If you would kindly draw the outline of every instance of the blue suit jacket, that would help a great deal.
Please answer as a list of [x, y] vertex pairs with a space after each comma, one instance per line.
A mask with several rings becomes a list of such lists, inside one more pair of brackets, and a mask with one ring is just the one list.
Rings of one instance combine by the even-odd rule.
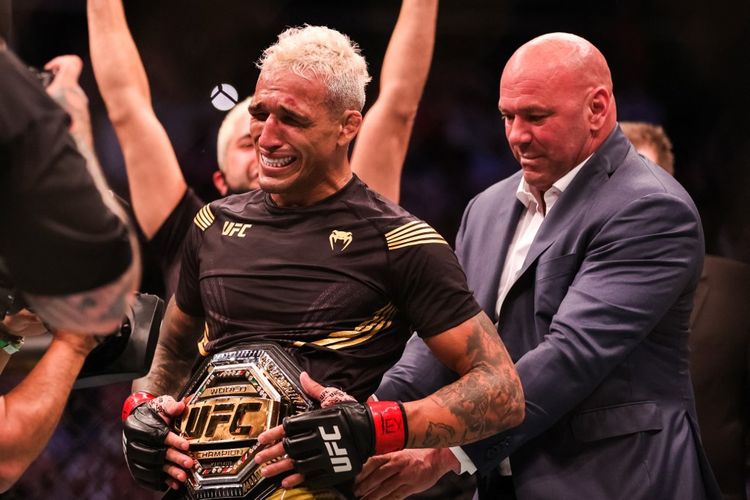
[[[455, 248], [477, 299], [488, 315], [497, 321], [498, 330], [517, 367], [526, 397], [526, 418], [520, 426], [464, 448], [483, 474], [490, 471], [509, 455], [518, 499], [647, 499], [719, 498], [719, 491], [701, 448], [688, 369], [688, 326], [695, 288], [700, 276], [704, 247], [699, 215], [690, 197], [669, 174], [637, 154], [618, 127], [576, 176], [547, 215], [532, 244], [519, 277], [509, 291], [498, 319], [494, 313], [501, 270], [523, 207], [515, 195], [521, 176], [520, 172], [490, 187], [471, 201], [465, 211]], [[382, 398], [415, 398], [429, 393], [455, 377], [432, 356], [420, 340], [411, 341], [401, 362], [385, 378], [377, 394]]]

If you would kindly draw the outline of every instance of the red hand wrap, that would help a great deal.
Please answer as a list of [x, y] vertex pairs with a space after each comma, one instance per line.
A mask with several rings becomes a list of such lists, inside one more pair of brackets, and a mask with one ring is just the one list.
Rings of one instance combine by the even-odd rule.
[[155, 399], [154, 395], [144, 391], [140, 391], [132, 394], [127, 398], [123, 405], [121, 416], [123, 423], [136, 407], [150, 400]]
[[403, 406], [400, 402], [388, 401], [375, 401], [367, 403], [372, 415], [374, 427], [375, 443], [375, 454], [378, 455], [401, 450], [405, 447], [407, 434], [407, 423]]

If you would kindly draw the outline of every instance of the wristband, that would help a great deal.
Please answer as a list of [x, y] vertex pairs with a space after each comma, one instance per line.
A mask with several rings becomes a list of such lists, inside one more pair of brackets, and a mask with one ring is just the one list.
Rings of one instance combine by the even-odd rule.
[[121, 416], [121, 420], [124, 422], [134, 409], [140, 405], [148, 401], [155, 399], [154, 395], [145, 391], [140, 391], [132, 394], [127, 398], [123, 405]]
[[401, 450], [405, 447], [408, 430], [404, 407], [400, 402], [390, 401], [375, 401], [366, 403], [371, 413], [373, 421], [375, 449], [375, 455], [379, 455]]

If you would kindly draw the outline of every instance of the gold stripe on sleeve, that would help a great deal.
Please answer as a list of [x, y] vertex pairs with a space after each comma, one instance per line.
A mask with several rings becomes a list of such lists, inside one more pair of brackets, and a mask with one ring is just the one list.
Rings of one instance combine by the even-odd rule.
[[200, 209], [194, 218], [194, 222], [203, 232], [214, 223], [215, 218], [211, 210], [209, 205], [206, 205]]
[[428, 244], [448, 244], [441, 235], [425, 222], [419, 221], [413, 221], [389, 232], [385, 235], [389, 250], [393, 250], [415, 245]]

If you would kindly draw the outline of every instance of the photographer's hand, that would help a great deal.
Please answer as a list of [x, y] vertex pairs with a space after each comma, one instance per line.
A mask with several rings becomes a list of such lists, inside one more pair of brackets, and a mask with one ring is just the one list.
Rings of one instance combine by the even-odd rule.
[[82, 154], [88, 158], [89, 153], [94, 151], [93, 142], [87, 96], [79, 85], [78, 81], [83, 65], [81, 58], [75, 55], [63, 55], [52, 59], [43, 68], [54, 73], [54, 77], [47, 89], [48, 94], [70, 115], [71, 119], [70, 133], [74, 138]]

